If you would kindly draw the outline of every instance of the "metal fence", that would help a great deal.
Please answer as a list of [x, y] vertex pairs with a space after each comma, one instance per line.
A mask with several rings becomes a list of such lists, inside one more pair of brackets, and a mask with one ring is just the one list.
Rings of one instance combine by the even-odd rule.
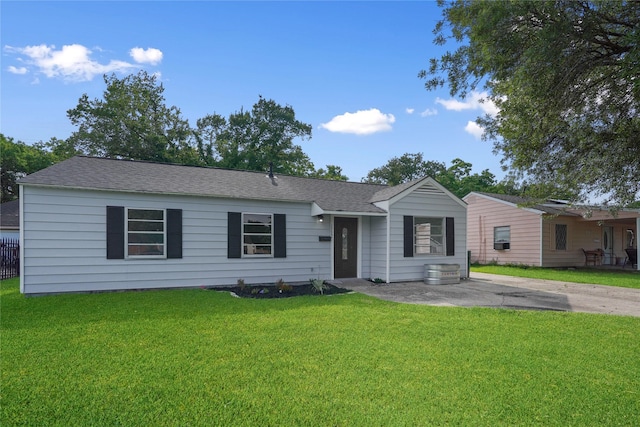
[[19, 276], [20, 272], [20, 254], [19, 239], [0, 239], [0, 279], [6, 279]]

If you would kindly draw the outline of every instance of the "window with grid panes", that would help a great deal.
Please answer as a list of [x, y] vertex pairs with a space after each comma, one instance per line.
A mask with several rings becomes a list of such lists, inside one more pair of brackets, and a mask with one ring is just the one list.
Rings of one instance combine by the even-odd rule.
[[555, 224], [555, 250], [567, 250], [567, 224]]

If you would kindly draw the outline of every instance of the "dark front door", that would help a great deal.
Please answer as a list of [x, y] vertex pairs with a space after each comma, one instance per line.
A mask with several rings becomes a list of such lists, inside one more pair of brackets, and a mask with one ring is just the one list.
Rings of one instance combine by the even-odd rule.
[[334, 274], [335, 278], [352, 278], [357, 277], [357, 246], [358, 218], [346, 218], [336, 217], [334, 221]]

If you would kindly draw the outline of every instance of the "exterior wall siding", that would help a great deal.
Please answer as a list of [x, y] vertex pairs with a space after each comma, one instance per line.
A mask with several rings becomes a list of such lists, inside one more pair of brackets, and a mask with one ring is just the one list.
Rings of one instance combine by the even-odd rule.
[[359, 234], [361, 243], [360, 248], [360, 259], [361, 269], [360, 277], [369, 277], [371, 270], [371, 254], [370, 217], [361, 217], [357, 220], [359, 220], [360, 226], [360, 230]]
[[387, 246], [386, 242], [387, 240], [387, 217], [372, 217], [370, 221], [371, 222], [370, 233], [370, 262], [371, 268], [368, 276], [362, 276], [373, 279], [379, 278], [385, 280], [386, 280]]
[[11, 230], [10, 231], [0, 230], [0, 239], [14, 239], [19, 240], [20, 235], [19, 231], [15, 231]]
[[[585, 246], [584, 238], [579, 237], [579, 235], [584, 235], [584, 226], [587, 224], [577, 224], [574, 218], [564, 217], [555, 217], [557, 218], [544, 219], [542, 223], [542, 266], [547, 267], [559, 267], [580, 265], [581, 261], [584, 265], [584, 255], [581, 248], [589, 249], [589, 245]], [[562, 224], [567, 226], [567, 250], [557, 250], [555, 244], [556, 242], [555, 229], [556, 224]]]
[[[468, 277], [466, 236], [467, 230], [466, 208], [445, 194], [432, 194], [428, 195], [415, 192], [402, 198], [391, 206], [390, 219], [391, 223], [390, 250], [391, 255], [390, 268], [390, 282], [424, 280], [425, 264], [459, 264], [461, 277]], [[453, 217], [455, 222], [455, 256], [416, 255], [412, 257], [404, 257], [403, 219], [404, 215], [435, 217]]]
[[[467, 237], [472, 262], [484, 263], [495, 262], [502, 264], [520, 264], [547, 267], [576, 267], [586, 265], [583, 250], [603, 249], [603, 226], [613, 226], [613, 255], [610, 264], [623, 263], [625, 258], [626, 230], [635, 228], [629, 223], [606, 220], [585, 219], [580, 216], [562, 216], [548, 217], [500, 202], [471, 194], [467, 199], [468, 232]], [[509, 250], [493, 250], [493, 229], [498, 226], [510, 226], [511, 241]], [[563, 250], [556, 249], [556, 240], [555, 229], [557, 224], [567, 225], [567, 247]]]
[[[582, 249], [588, 250], [603, 249], [603, 232], [602, 225], [613, 227], [613, 258], [607, 262], [612, 265], [623, 262], [626, 257], [625, 249], [626, 243], [626, 231], [629, 227], [624, 224], [616, 224], [612, 222], [605, 222], [601, 225], [596, 221], [587, 220], [577, 217], [560, 217], [543, 221], [543, 267], [585, 266], [585, 257]], [[568, 236], [568, 246], [566, 251], [555, 250], [555, 224], [567, 224]], [[608, 261], [603, 259], [603, 264]]]
[[[319, 223], [311, 216], [310, 205], [302, 203], [271, 203], [255, 201], [146, 194], [137, 194], [23, 187], [24, 217], [24, 273], [21, 279], [25, 293], [65, 292], [103, 290], [227, 285], [235, 283], [241, 277], [248, 283], [270, 283], [282, 278], [287, 281], [307, 281], [310, 277], [331, 278], [331, 246], [326, 242], [319, 242], [318, 236], [331, 234], [328, 222]], [[106, 260], [106, 205], [159, 209], [174, 208], [183, 210], [183, 259], [140, 259]], [[228, 211], [287, 214], [287, 257], [282, 259], [268, 258], [227, 259], [227, 215]]]
[[[474, 195], [470, 195], [466, 200], [468, 204], [467, 211], [468, 226], [467, 239], [468, 248], [471, 252], [471, 262], [483, 264], [494, 262], [501, 264], [520, 264], [536, 266], [540, 266], [541, 250], [540, 236], [541, 218], [538, 214], [516, 207]], [[501, 226], [510, 226], [510, 250], [495, 250], [493, 245], [494, 235], [494, 228]]]

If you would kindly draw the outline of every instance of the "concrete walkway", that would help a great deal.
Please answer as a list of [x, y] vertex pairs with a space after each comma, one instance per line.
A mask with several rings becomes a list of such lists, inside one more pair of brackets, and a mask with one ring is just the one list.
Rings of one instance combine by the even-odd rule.
[[516, 309], [543, 310], [595, 313], [635, 316], [640, 318], [640, 289], [635, 289], [524, 278], [471, 272], [471, 278], [454, 285], [428, 285], [422, 282], [414, 282], [383, 284], [376, 284], [360, 279], [349, 279], [333, 282], [337, 285], [381, 299], [397, 302], [441, 306], [486, 307]]

